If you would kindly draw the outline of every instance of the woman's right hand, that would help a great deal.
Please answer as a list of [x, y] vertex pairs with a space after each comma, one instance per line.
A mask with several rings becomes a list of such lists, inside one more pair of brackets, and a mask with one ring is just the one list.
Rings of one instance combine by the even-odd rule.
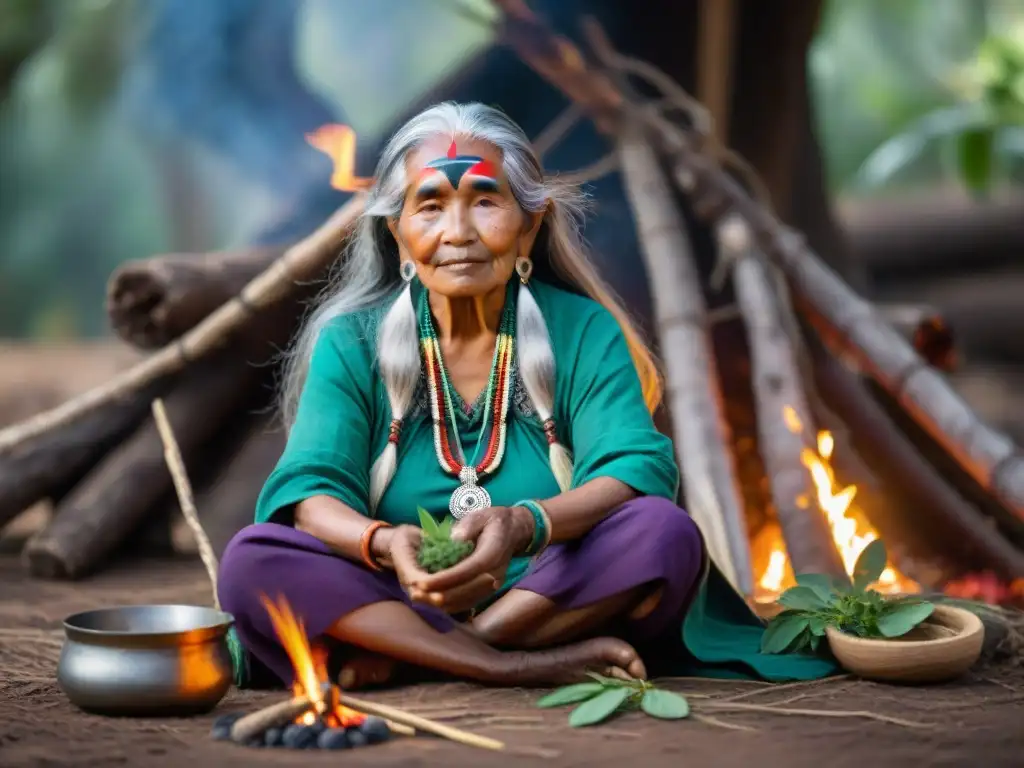
[[380, 541], [381, 546], [387, 546], [387, 557], [400, 582], [412, 601], [425, 603], [450, 613], [459, 613], [470, 609], [494, 592], [501, 582], [491, 575], [485, 574], [466, 583], [449, 590], [445, 593], [427, 592], [419, 586], [431, 575], [418, 564], [417, 556], [422, 539], [422, 529], [416, 526], [402, 525], [394, 528], [384, 529], [375, 534], [371, 546], [376, 547], [378, 538], [386, 530], [387, 538]]
[[418, 565], [417, 558], [422, 538], [422, 531], [419, 527], [408, 525], [402, 525], [392, 528], [382, 528], [376, 532], [370, 544], [379, 561], [393, 568], [402, 587], [411, 594], [412, 587], [429, 574]]

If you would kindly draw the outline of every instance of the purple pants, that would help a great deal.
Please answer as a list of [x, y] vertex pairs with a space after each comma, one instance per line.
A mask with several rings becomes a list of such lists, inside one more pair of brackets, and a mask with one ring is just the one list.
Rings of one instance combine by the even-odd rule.
[[[243, 528], [227, 546], [220, 564], [219, 593], [222, 608], [234, 616], [240, 641], [253, 657], [286, 684], [292, 682], [292, 667], [277, 638], [260, 596], [283, 597], [302, 621], [310, 638], [317, 638], [343, 616], [367, 605], [386, 600], [405, 602], [428, 624], [442, 633], [454, 628], [454, 619], [439, 609], [410, 601], [392, 572], [376, 572], [337, 555], [315, 537], [281, 524], [261, 523]], [[669, 634], [679, 636], [681, 622], [702, 569], [702, 537], [696, 525], [684, 511], [668, 500], [644, 496], [620, 506], [579, 541], [549, 546], [535, 561], [515, 587], [545, 596], [564, 610], [581, 608], [640, 585], [660, 585], [663, 595], [653, 613], [629, 623], [627, 638], [639, 644]]]

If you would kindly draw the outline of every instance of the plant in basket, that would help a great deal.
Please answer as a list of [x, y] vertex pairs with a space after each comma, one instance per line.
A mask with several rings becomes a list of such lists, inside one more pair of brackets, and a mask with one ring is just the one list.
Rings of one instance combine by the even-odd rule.
[[828, 628], [860, 638], [891, 639], [904, 636], [931, 616], [936, 609], [933, 603], [915, 596], [886, 596], [868, 587], [878, 580], [887, 565], [887, 553], [882, 540], [876, 540], [867, 545], [856, 561], [851, 585], [838, 584], [828, 576], [820, 574], [801, 574], [796, 577], [797, 585], [784, 592], [778, 600], [785, 609], [770, 621], [762, 638], [761, 652], [772, 654], [789, 652], [818, 651]]
[[454, 519], [449, 515], [440, 523], [436, 522], [427, 510], [419, 506], [418, 511], [423, 537], [418, 553], [418, 563], [429, 573], [436, 573], [451, 567], [467, 557], [474, 549], [474, 542], [453, 540], [451, 536]]

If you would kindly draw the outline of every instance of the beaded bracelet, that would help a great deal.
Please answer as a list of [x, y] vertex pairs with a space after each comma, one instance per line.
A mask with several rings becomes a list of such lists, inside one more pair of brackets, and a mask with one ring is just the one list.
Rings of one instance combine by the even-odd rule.
[[392, 526], [382, 521], [374, 521], [365, 528], [360, 538], [360, 555], [365, 564], [374, 571], [382, 571], [382, 567], [373, 556], [371, 550], [371, 543], [373, 535], [378, 529]]
[[550, 543], [552, 533], [550, 518], [541, 504], [534, 500], [525, 500], [517, 502], [514, 506], [525, 508], [531, 513], [534, 521], [534, 530], [532, 539], [524, 555], [531, 557], [536, 556], [546, 548]]

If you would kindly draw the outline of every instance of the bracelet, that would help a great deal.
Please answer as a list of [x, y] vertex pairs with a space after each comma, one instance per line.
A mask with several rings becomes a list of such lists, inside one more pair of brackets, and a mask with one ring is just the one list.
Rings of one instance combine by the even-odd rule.
[[528, 510], [532, 515], [534, 522], [534, 530], [532, 539], [524, 555], [532, 557], [538, 555], [550, 544], [552, 532], [550, 518], [541, 504], [534, 500], [523, 500], [514, 505]]
[[388, 523], [381, 521], [373, 521], [364, 530], [360, 538], [360, 555], [365, 564], [374, 571], [383, 571], [382, 567], [373, 556], [371, 552], [371, 543], [374, 533], [381, 528], [386, 527], [392, 527]]

